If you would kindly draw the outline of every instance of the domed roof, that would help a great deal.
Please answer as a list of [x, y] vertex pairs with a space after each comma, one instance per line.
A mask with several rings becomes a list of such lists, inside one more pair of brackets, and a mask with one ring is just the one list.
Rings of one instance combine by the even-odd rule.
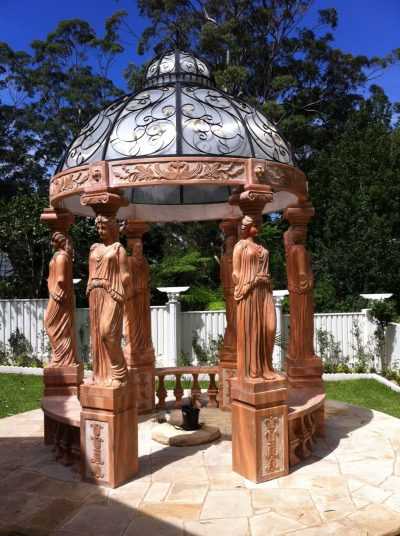
[[125, 96], [114, 102], [91, 119], [70, 146], [60, 164], [58, 171], [96, 162], [137, 158], [176, 156], [205, 156], [255, 158], [293, 165], [291, 150], [273, 123], [255, 108], [215, 87], [210, 67], [206, 62], [187, 52], [177, 50], [166, 53], [152, 61], [147, 68], [144, 87], [141, 91]]

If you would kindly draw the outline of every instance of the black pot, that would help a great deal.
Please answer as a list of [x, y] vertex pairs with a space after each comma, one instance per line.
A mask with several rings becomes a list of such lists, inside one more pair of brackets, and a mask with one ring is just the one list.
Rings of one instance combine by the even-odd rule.
[[200, 409], [190, 405], [186, 405], [181, 407], [182, 411], [183, 421], [182, 428], [189, 431], [192, 430], [196, 430], [200, 427], [198, 422]]

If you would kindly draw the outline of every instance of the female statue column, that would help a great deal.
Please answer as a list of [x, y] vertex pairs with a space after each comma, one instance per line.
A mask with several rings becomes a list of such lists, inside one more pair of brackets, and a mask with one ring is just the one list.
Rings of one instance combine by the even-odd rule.
[[51, 243], [54, 250], [54, 253], [49, 265], [49, 274], [48, 281], [49, 299], [47, 308], [44, 317], [44, 323], [50, 342], [52, 353], [50, 367], [67, 367], [76, 365], [76, 341], [74, 321], [74, 294], [72, 277], [73, 255], [73, 250], [69, 237], [61, 232], [53, 232]]
[[293, 385], [302, 386], [321, 383], [322, 367], [320, 358], [315, 355], [314, 344], [314, 308], [313, 293], [314, 283], [310, 256], [306, 248], [307, 228], [308, 222], [314, 214], [314, 209], [309, 205], [290, 207], [285, 211], [284, 215], [291, 225], [284, 235], [285, 252], [290, 303], [290, 333], [286, 364], [289, 382]]
[[257, 227], [252, 217], [244, 216], [241, 226], [242, 238], [236, 245], [233, 254], [233, 280], [235, 284], [234, 297], [237, 303], [237, 330], [239, 334], [237, 346], [238, 375], [248, 377], [253, 379], [260, 378], [271, 380], [276, 377], [272, 364], [272, 356], [276, 326], [276, 317], [269, 266], [269, 252], [253, 240], [258, 233]]
[[[126, 251], [119, 241], [119, 226], [116, 219], [117, 210], [128, 203], [117, 190], [100, 190], [84, 193], [81, 197], [81, 205], [92, 207], [96, 215], [95, 223], [102, 242], [94, 244], [91, 248], [89, 258], [89, 276], [87, 290], [89, 298], [91, 345], [93, 364], [93, 374], [92, 381], [84, 384], [80, 390], [81, 414], [81, 452], [84, 452], [81, 468], [83, 476], [86, 480], [115, 487], [131, 478], [138, 471], [138, 434], [137, 411], [133, 381], [129, 376], [121, 345], [124, 309], [127, 301], [132, 295], [132, 284]], [[94, 163], [90, 171], [92, 176], [107, 176], [107, 167]]]
[[151, 411], [155, 407], [154, 378], [155, 355], [151, 335], [150, 288], [150, 271], [148, 262], [143, 253], [143, 236], [150, 228], [145, 222], [137, 220], [126, 220], [121, 230], [127, 238], [129, 255], [128, 264], [132, 279], [132, 294], [125, 307], [124, 322], [124, 334], [126, 342], [124, 353], [129, 370], [136, 376], [138, 381], [137, 404], [140, 413]]
[[239, 220], [235, 219], [227, 219], [221, 222], [220, 227], [225, 236], [224, 247], [224, 251], [220, 261], [220, 277], [225, 301], [226, 315], [226, 326], [223, 344], [219, 354], [219, 405], [220, 409], [227, 410], [231, 410], [230, 379], [236, 375], [237, 338], [236, 313], [236, 302], [234, 298], [234, 285], [232, 277], [233, 267], [233, 250], [237, 241], [238, 233]]
[[230, 203], [239, 205], [244, 216], [241, 227], [241, 238], [234, 247], [233, 258], [233, 280], [235, 284], [234, 297], [237, 303], [237, 377], [231, 380], [232, 412], [232, 442], [233, 470], [255, 482], [262, 482], [288, 473], [288, 454], [287, 423], [288, 415], [286, 378], [281, 374], [273, 370], [272, 359], [276, 326], [276, 317], [269, 266], [269, 252], [254, 240], [258, 233], [258, 228], [262, 223], [262, 212], [266, 204], [272, 202], [273, 194], [269, 185], [257, 183], [246, 186], [244, 191], [235, 193], [230, 197]]
[[95, 221], [97, 229], [102, 242], [92, 245], [89, 258], [89, 278], [87, 288], [87, 294], [89, 298], [90, 323], [93, 363], [93, 383], [100, 385], [108, 385], [117, 387], [127, 381], [127, 368], [123, 354], [121, 345], [124, 303], [127, 296], [132, 296], [132, 286], [126, 252], [122, 245], [118, 242], [119, 228], [115, 217], [98, 214]]
[[[75, 301], [73, 283], [73, 249], [71, 240], [68, 234], [68, 230], [75, 217], [67, 210], [56, 208], [45, 208], [39, 219], [50, 228], [52, 232], [51, 242], [54, 253], [49, 264], [49, 272], [48, 281], [49, 299], [44, 318], [44, 323], [51, 347], [51, 359], [49, 365], [44, 370], [45, 396], [54, 396], [75, 395], [83, 378], [83, 367], [77, 356], [77, 350], [74, 316]], [[45, 431], [46, 441], [50, 442], [49, 420], [45, 417]]]

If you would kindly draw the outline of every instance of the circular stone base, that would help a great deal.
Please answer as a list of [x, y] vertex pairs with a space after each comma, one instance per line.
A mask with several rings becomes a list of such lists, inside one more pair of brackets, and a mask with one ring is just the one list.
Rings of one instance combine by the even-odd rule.
[[152, 430], [152, 439], [162, 444], [173, 446], [191, 446], [211, 442], [219, 438], [221, 434], [219, 428], [213, 426], [203, 425], [198, 430], [188, 431], [178, 428], [168, 423], [164, 423], [156, 425]]

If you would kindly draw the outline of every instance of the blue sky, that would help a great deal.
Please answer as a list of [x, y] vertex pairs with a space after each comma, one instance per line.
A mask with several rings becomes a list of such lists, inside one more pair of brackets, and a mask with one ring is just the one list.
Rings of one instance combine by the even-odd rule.
[[[60, 20], [70, 18], [81, 18], [88, 21], [96, 30], [101, 30], [105, 18], [118, 9], [126, 9], [129, 13], [129, 24], [138, 36], [146, 25], [146, 21], [139, 18], [135, 0], [0, 0], [0, 40], [8, 42], [15, 49], [28, 49], [31, 40], [44, 38], [46, 34], [53, 30]], [[313, 24], [316, 20], [317, 10], [329, 7], [335, 7], [339, 15], [339, 24], [334, 34], [336, 46], [351, 53], [371, 56], [388, 54], [393, 48], [400, 48], [400, 0], [383, 0], [379, 2], [371, 0], [315, 0], [313, 8], [306, 16], [306, 23]], [[126, 51], [113, 67], [111, 75], [117, 84], [122, 85], [121, 72], [130, 60], [141, 64], [145, 59], [136, 55], [136, 46], [137, 42], [133, 36], [127, 33], [124, 35]], [[392, 101], [400, 101], [400, 65], [395, 65], [374, 81], [382, 86]]]

